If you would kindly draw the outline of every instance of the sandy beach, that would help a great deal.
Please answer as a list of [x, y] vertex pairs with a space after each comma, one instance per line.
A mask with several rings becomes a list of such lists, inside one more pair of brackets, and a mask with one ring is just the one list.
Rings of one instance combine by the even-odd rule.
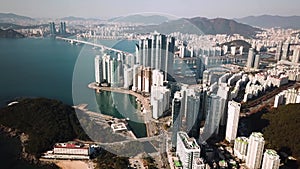
[[64, 160], [61, 160], [57, 161], [54, 163], [62, 169], [92, 169], [93, 167], [92, 162], [88, 163], [90, 162], [78, 161]]

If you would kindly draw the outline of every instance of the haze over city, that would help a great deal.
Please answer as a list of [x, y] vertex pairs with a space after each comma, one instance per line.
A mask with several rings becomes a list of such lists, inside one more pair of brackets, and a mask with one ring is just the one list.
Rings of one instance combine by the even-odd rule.
[[300, 137], [299, 133], [300, 123], [300, 25], [299, 0], [284, 1], [280, 0], [251, 1], [233, 0], [224, 1], [178, 0], [125, 0], [121, 1], [113, 0], [65, 0], [61, 1], [31, 0], [23, 1], [11, 0], [0, 4], [0, 150], [0, 169], [103, 169], [107, 168], [122, 169], [289, 169], [300, 168]]
[[128, 0], [124, 1], [108, 0], [89, 0], [85, 1], [75, 0], [66, 0], [62, 1], [56, 0], [50, 1], [26, 0], [28, 1], [8, 0], [1, 3], [0, 10], [1, 12], [14, 13], [36, 18], [44, 17], [51, 18], [58, 18], [68, 16], [74, 16], [90, 18], [101, 18], [105, 19], [120, 16], [139, 13], [157, 13], [169, 15], [173, 15], [177, 17], [190, 17], [201, 16], [211, 18], [221, 17], [228, 18], [236, 18], [255, 15], [261, 15], [265, 14], [274, 15], [290, 16], [299, 14], [300, 1], [296, 0], [283, 1], [279, 0], [270, 0], [262, 1], [258, 0], [246, 1], [235, 0], [223, 1], [213, 0], [209, 1], [193, 0], [188, 1], [178, 0], [170, 0], [162, 1], [156, 0], [150, 1]]

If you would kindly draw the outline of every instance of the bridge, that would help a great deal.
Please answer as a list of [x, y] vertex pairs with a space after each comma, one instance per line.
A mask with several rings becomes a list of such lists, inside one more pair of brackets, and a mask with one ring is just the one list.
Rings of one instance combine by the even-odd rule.
[[71, 43], [75, 43], [84, 44], [92, 46], [101, 48], [102, 49], [112, 51], [123, 54], [128, 55], [134, 55], [131, 53], [119, 50], [114, 48], [108, 47], [103, 45], [90, 42], [82, 40], [77, 39], [67, 38], [57, 36], [56, 39], [61, 40], [63, 40]]

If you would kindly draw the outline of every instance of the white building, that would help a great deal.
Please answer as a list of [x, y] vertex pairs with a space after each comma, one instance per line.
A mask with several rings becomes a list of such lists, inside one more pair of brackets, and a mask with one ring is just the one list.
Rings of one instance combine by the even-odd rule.
[[299, 47], [295, 49], [293, 53], [293, 55], [292, 62], [295, 63], [299, 63], [300, 55], [300, 48]]
[[280, 158], [276, 151], [275, 150], [267, 149], [264, 154], [263, 162], [262, 165], [262, 169], [279, 169], [280, 162]]
[[128, 65], [124, 65], [124, 87], [125, 89], [129, 89], [129, 87], [133, 85], [133, 70], [131, 67], [130, 69]]
[[165, 111], [169, 109], [170, 96], [171, 94], [170, 90], [165, 87], [161, 86], [152, 86], [151, 89], [151, 100], [152, 112], [152, 116], [154, 119], [158, 119]]
[[75, 142], [69, 142], [65, 143], [56, 143], [53, 150], [54, 154], [74, 155], [82, 155], [89, 156], [91, 151], [90, 146], [88, 144], [84, 144]]
[[238, 137], [235, 139], [234, 146], [234, 155], [238, 157], [239, 159], [244, 160], [246, 159], [248, 144], [248, 138], [246, 137]]
[[195, 167], [197, 157], [198, 158], [200, 158], [200, 148], [195, 139], [193, 138], [189, 138], [186, 132], [178, 132], [177, 135], [177, 139], [176, 154], [179, 158], [181, 162], [184, 169], [194, 169]]
[[153, 79], [152, 81], [152, 85], [159, 86], [163, 86], [164, 79], [164, 75], [163, 72], [162, 72], [159, 70], [156, 69], [152, 71], [152, 75]]
[[262, 159], [263, 151], [265, 142], [263, 136], [263, 134], [258, 132], [253, 132], [249, 138], [249, 142], [248, 147], [246, 159], [246, 166], [250, 169], [256, 169], [260, 168]]
[[102, 59], [98, 54], [95, 58], [95, 62], [94, 60], [95, 66], [95, 80], [97, 84], [100, 84], [101, 83], [103, 79], [102, 64]]
[[296, 103], [300, 103], [300, 91], [293, 88], [294, 89], [290, 89], [282, 91], [282, 92], [275, 96], [274, 105], [275, 109], [276, 108], [280, 105], [284, 105]]
[[225, 139], [230, 142], [234, 141], [236, 137], [237, 133], [239, 118], [240, 111], [241, 105], [241, 104], [234, 101], [229, 101], [228, 104], [228, 114], [226, 130], [226, 134]]

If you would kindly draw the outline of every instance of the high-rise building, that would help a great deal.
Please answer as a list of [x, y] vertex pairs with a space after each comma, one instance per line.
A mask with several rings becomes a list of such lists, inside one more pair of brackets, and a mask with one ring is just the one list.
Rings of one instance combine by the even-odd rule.
[[54, 22], [50, 22], [49, 25], [50, 31], [50, 35], [55, 35], [56, 33], [55, 23]]
[[129, 87], [133, 85], [133, 68], [130, 68], [127, 64], [125, 65], [124, 66], [124, 87], [125, 89], [129, 89]]
[[255, 54], [255, 59], [253, 67], [256, 69], [259, 69], [260, 57], [261, 56], [257, 54], [256, 56]]
[[66, 23], [65, 22], [61, 22], [60, 25], [59, 33], [62, 35], [65, 35], [66, 33]]
[[132, 90], [134, 91], [138, 91], [138, 87], [139, 83], [138, 84], [139, 80], [138, 76], [139, 74], [139, 70], [141, 70], [140, 67], [143, 67], [137, 64], [136, 63], [133, 67], [133, 83]]
[[172, 138], [171, 136], [172, 147], [174, 148], [176, 147], [177, 139], [177, 132], [179, 132], [180, 128], [181, 128], [183, 112], [182, 107], [185, 104], [182, 104], [183, 98], [181, 93], [180, 92], [176, 92], [172, 101]]
[[117, 55], [104, 54], [102, 57], [102, 64], [103, 82], [105, 82], [109, 84], [114, 87], [118, 87], [123, 86], [123, 67], [121, 61], [116, 59]]
[[228, 114], [226, 130], [226, 135], [225, 137], [227, 141], [231, 142], [235, 140], [237, 133], [239, 118], [240, 111], [241, 105], [241, 104], [234, 101], [229, 101], [228, 106]]
[[231, 55], [234, 56], [235, 56], [236, 52], [236, 46], [232, 46], [231, 49]]
[[210, 137], [219, 133], [219, 128], [221, 119], [225, 106], [226, 100], [214, 94], [212, 94], [207, 97], [206, 112], [206, 118], [203, 131], [200, 136], [200, 142], [206, 141]]
[[153, 76], [152, 80], [152, 84], [156, 86], [163, 86], [164, 81], [164, 77], [163, 72], [162, 72], [159, 70], [156, 69], [152, 71], [152, 78]]
[[170, 90], [165, 87], [161, 86], [156, 86], [152, 85], [151, 90], [151, 100], [150, 98], [152, 109], [152, 117], [155, 119], [157, 119], [162, 116], [165, 111], [169, 109], [169, 105], [170, 95], [171, 94]]
[[248, 144], [248, 138], [246, 137], [238, 137], [235, 139], [234, 146], [234, 155], [238, 157], [239, 159], [244, 160], [246, 159]]
[[282, 51], [282, 42], [279, 42], [276, 49], [275, 59], [278, 61], [282, 60], [281, 59]]
[[157, 33], [153, 33], [147, 38], [139, 40], [139, 44], [136, 48], [137, 51], [136, 51], [139, 64], [145, 66], [145, 67], [149, 67], [163, 71], [165, 75], [165, 81], [167, 78], [167, 74], [172, 74], [173, 72], [174, 48], [175, 50], [175, 41], [174, 37], [170, 37], [162, 34]]
[[143, 82], [142, 82], [143, 84], [142, 91], [146, 93], [150, 93], [151, 89], [152, 81], [152, 69], [149, 67], [145, 67], [143, 70]]
[[263, 136], [263, 134], [258, 132], [254, 132], [250, 135], [249, 140], [249, 142], [248, 147], [246, 159], [246, 166], [250, 169], [256, 169], [260, 168], [262, 159], [263, 151], [265, 142]]
[[262, 166], [262, 169], [279, 169], [280, 162], [280, 158], [276, 151], [271, 149], [267, 149], [264, 154]]
[[181, 162], [184, 169], [195, 169], [196, 159], [200, 158], [200, 148], [195, 139], [194, 138], [190, 138], [185, 132], [178, 132], [177, 135], [177, 143], [176, 154]]
[[247, 68], [253, 68], [255, 57], [255, 52], [253, 48], [250, 48], [249, 50], [247, 62]]
[[95, 63], [94, 61], [95, 65], [95, 79], [97, 84], [99, 84], [103, 82], [103, 74], [102, 70], [103, 72], [102, 64], [103, 66], [102, 59], [98, 54], [95, 58]]
[[281, 60], [288, 60], [288, 56], [290, 47], [290, 43], [287, 41], [283, 44], [282, 49], [282, 55]]
[[294, 48], [292, 61], [294, 63], [299, 63], [300, 55], [300, 48], [296, 48], [295, 50]]

